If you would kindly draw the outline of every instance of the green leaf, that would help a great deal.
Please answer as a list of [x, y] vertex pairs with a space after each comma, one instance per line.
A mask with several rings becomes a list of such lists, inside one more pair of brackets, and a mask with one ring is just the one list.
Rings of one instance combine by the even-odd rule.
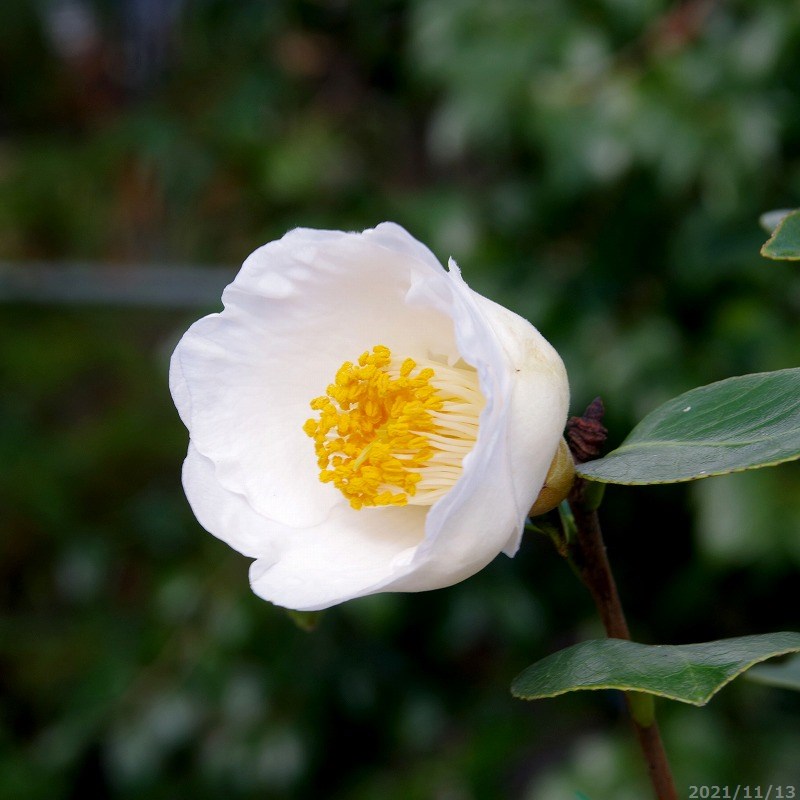
[[792, 211], [782, 218], [770, 237], [760, 250], [762, 256], [775, 260], [800, 260], [800, 209]]
[[576, 472], [584, 478], [605, 483], [636, 485], [680, 482], [769, 466], [800, 458], [800, 367], [773, 372], [753, 374], [728, 379], [691, 390], [669, 401], [646, 416], [633, 430], [619, 447], [604, 457], [578, 466]]
[[706, 704], [711, 697], [728, 683], [755, 664], [775, 656], [800, 651], [800, 632], [780, 632], [769, 634], [740, 637], [698, 644], [654, 646], [616, 639], [592, 640], [583, 642], [550, 655], [525, 669], [511, 684], [512, 695], [522, 699], [540, 699], [578, 690], [612, 689], [642, 692], [700, 706]]
[[800, 691], [800, 656], [793, 656], [782, 663], [773, 665], [763, 665], [755, 668], [748, 673], [747, 677], [752, 680], [772, 686]]

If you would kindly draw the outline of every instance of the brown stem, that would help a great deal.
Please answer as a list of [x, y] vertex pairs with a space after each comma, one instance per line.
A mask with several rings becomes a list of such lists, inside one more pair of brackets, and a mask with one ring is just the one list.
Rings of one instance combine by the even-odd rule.
[[[570, 557], [576, 565], [579, 575], [591, 594], [609, 638], [630, 640], [630, 634], [613, 575], [607, 556], [597, 513], [585, 499], [586, 482], [578, 478], [569, 499], [577, 531], [575, 538], [570, 544]], [[635, 693], [626, 693], [632, 724], [647, 764], [649, 776], [658, 800], [679, 800], [657, 724], [652, 713], [652, 697]]]

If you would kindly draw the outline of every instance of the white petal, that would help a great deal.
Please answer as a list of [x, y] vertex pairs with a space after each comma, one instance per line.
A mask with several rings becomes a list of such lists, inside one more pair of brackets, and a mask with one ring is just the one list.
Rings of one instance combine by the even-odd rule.
[[430, 509], [426, 523], [426, 539], [415, 555], [416, 571], [390, 588], [403, 589], [424, 575], [431, 584], [447, 585], [479, 570], [501, 551], [512, 556], [518, 548], [525, 518], [542, 486], [565, 425], [569, 396], [566, 372], [556, 352], [529, 322], [475, 293], [463, 281], [455, 264], [450, 264], [453, 292], [450, 310], [454, 320], [459, 349], [466, 361], [476, 367], [487, 403], [481, 415], [478, 442], [465, 461], [462, 476], [450, 492]]
[[357, 512], [347, 506], [338, 507], [322, 525], [300, 530], [284, 526], [257, 513], [243, 496], [224, 489], [216, 479], [213, 463], [190, 445], [183, 471], [184, 488], [195, 516], [204, 528], [241, 553], [256, 559], [250, 571], [254, 592], [279, 605], [302, 610], [315, 610], [379, 590], [381, 585], [409, 569], [410, 555], [424, 534], [425, 510], [417, 507], [370, 509], [365, 513]]
[[169, 377], [169, 386], [176, 408], [183, 423], [189, 429], [191, 422], [191, 399], [188, 386], [181, 365], [177, 347], [170, 360]]
[[280, 557], [264, 557], [253, 563], [250, 573], [251, 585], [256, 594], [276, 604], [299, 610], [319, 610], [346, 600], [380, 591], [412, 570], [411, 561], [415, 550], [424, 534], [425, 509], [413, 506], [398, 508], [373, 508], [355, 511], [347, 506], [339, 506], [320, 526], [292, 532], [291, 540], [285, 540]]
[[190, 443], [182, 474], [184, 490], [193, 512], [201, 525], [208, 531], [241, 553], [252, 558], [265, 557], [275, 557], [280, 551], [281, 536], [290, 535], [293, 530], [260, 516], [250, 505], [244, 496], [225, 489], [217, 479], [213, 462], [204, 456]]
[[569, 404], [569, 387], [567, 374], [563, 362], [555, 350], [530, 323], [507, 309], [479, 295], [475, 295], [475, 301], [493, 329], [514, 372], [507, 423], [506, 444], [510, 481], [517, 502], [518, 525], [504, 548], [506, 555], [513, 556], [518, 549], [527, 515], [543, 485], [565, 427]]

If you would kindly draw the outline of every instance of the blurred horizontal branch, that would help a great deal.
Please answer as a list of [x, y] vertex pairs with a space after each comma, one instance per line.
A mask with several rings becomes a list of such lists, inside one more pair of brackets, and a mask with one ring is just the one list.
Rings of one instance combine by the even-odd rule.
[[0, 303], [25, 302], [41, 304], [95, 304], [138, 307], [202, 308], [218, 305], [222, 290], [233, 278], [236, 272], [235, 267], [186, 265], [108, 265], [97, 263], [63, 262], [28, 262], [22, 263], [0, 262]]

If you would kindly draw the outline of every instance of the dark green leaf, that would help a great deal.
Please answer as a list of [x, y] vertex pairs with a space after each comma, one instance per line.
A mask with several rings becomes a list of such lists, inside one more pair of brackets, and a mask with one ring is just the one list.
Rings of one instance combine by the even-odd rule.
[[787, 214], [778, 224], [771, 236], [762, 247], [760, 252], [765, 257], [776, 260], [800, 260], [800, 208]]
[[800, 650], [800, 632], [781, 632], [769, 634], [741, 637], [691, 645], [655, 646], [615, 639], [593, 640], [583, 642], [550, 655], [527, 668], [512, 682], [511, 691], [514, 696], [524, 699], [546, 698], [578, 690], [613, 689], [644, 692], [695, 705], [703, 705], [724, 686], [753, 665], [772, 657]]
[[686, 392], [662, 405], [642, 420], [619, 447], [604, 457], [579, 466], [576, 471], [583, 477], [600, 482], [632, 485], [679, 482], [774, 465], [800, 458], [800, 368], [731, 378]]
[[752, 680], [773, 686], [800, 691], [800, 656], [793, 656], [782, 663], [773, 665], [763, 665], [755, 668], [748, 673], [747, 677]]

